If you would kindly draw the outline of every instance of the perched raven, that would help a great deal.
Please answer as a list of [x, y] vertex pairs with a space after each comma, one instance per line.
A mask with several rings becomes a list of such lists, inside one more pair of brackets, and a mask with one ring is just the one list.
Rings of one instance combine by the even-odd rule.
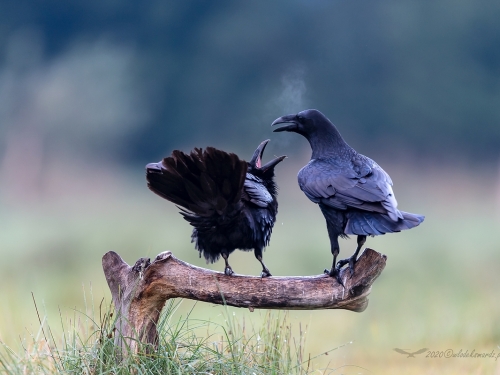
[[[368, 235], [372, 236], [395, 232], [415, 227], [424, 220], [424, 216], [397, 210], [397, 203], [392, 188], [391, 178], [379, 165], [369, 158], [358, 153], [345, 142], [336, 128], [322, 113], [314, 109], [309, 109], [293, 115], [284, 116], [275, 120], [272, 125], [285, 123], [289, 124], [273, 130], [277, 132], [287, 131], [299, 133], [308, 140], [312, 149], [311, 161], [298, 172], [298, 182], [301, 189], [311, 201], [318, 204], [326, 220], [333, 258], [332, 268], [324, 272], [335, 278], [342, 284], [339, 274], [340, 268], [348, 263], [352, 275], [358, 254]], [[340, 250], [338, 236], [345, 238], [349, 234], [357, 235], [357, 249], [351, 257], [335, 263]]]
[[269, 139], [259, 145], [249, 163], [239, 159], [237, 155], [209, 147], [204, 150], [196, 147], [189, 155], [177, 150], [173, 151], [172, 155], [157, 163], [151, 163], [146, 166], [146, 176], [149, 189], [158, 195], [178, 205], [184, 218], [194, 227], [191, 237], [199, 253], [204, 255], [205, 259], [213, 264], [221, 255], [225, 261], [225, 275], [232, 275], [233, 271], [228, 262], [229, 254], [236, 249], [247, 251], [254, 249], [255, 256], [262, 265], [262, 277], [272, 276], [262, 260], [262, 251], [269, 243], [278, 208], [277, 195], [277, 186], [274, 181], [274, 169], [286, 156], [276, 158], [262, 166], [262, 156]]

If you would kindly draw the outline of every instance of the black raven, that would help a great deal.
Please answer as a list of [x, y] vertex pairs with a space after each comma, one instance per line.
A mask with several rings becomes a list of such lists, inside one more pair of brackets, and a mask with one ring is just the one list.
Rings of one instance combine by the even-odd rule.
[[232, 275], [233, 271], [228, 262], [229, 254], [236, 249], [247, 251], [253, 249], [255, 256], [262, 265], [262, 277], [272, 276], [262, 260], [262, 251], [269, 243], [278, 208], [277, 195], [277, 186], [274, 181], [274, 169], [286, 156], [276, 158], [262, 166], [262, 156], [269, 139], [259, 145], [249, 163], [239, 159], [237, 155], [209, 147], [204, 150], [196, 147], [189, 155], [177, 150], [173, 151], [172, 156], [164, 158], [161, 162], [147, 164], [146, 175], [149, 189], [158, 195], [178, 205], [184, 218], [193, 226], [192, 239], [199, 253], [204, 255], [205, 259], [213, 264], [221, 255], [225, 261], [225, 275]]
[[[393, 191], [391, 178], [379, 165], [369, 158], [358, 153], [345, 142], [332, 122], [316, 109], [309, 109], [296, 114], [284, 116], [275, 120], [272, 125], [285, 123], [289, 124], [273, 130], [277, 132], [288, 131], [303, 135], [309, 142], [312, 149], [311, 161], [298, 172], [298, 182], [301, 189], [310, 200], [318, 204], [326, 220], [333, 258], [332, 268], [324, 272], [335, 278], [342, 284], [339, 274], [340, 268], [348, 263], [352, 275], [358, 254], [368, 235], [372, 236], [395, 232], [415, 227], [424, 220], [424, 216], [399, 211]], [[338, 236], [346, 238], [348, 234], [357, 235], [357, 249], [351, 257], [335, 263], [340, 250]]]

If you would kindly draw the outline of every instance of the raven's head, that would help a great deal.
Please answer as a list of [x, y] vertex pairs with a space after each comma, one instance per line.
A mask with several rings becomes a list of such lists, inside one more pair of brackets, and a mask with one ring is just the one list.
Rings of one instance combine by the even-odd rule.
[[274, 132], [283, 132], [281, 131], [294, 132], [300, 134], [308, 140], [312, 149], [312, 158], [330, 157], [340, 153], [343, 154], [350, 148], [345, 142], [333, 123], [319, 111], [314, 109], [308, 109], [293, 115], [286, 115], [275, 120], [272, 124], [272, 126], [279, 124], [288, 124], [274, 130]]
[[275, 120], [272, 124], [272, 126], [280, 124], [288, 124], [274, 130], [274, 132], [280, 132], [284, 131], [291, 132], [295, 132], [306, 137], [314, 132], [324, 130], [328, 131], [329, 129], [334, 128], [333, 124], [319, 111], [315, 109], [308, 109], [295, 114], [283, 116]]
[[274, 177], [274, 167], [286, 158], [286, 156], [282, 156], [278, 157], [263, 165], [262, 164], [262, 157], [266, 146], [270, 140], [269, 139], [262, 142], [255, 151], [251, 159], [248, 163], [248, 172], [263, 178], [268, 177]]

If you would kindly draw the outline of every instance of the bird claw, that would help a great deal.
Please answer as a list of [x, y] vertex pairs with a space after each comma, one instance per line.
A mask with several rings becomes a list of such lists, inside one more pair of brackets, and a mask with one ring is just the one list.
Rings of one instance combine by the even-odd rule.
[[344, 260], [339, 260], [336, 265], [336, 268], [340, 270], [344, 265], [349, 263], [349, 259], [342, 259]]
[[261, 278], [268, 277], [272, 276], [272, 275], [268, 269], [263, 269], [261, 273]]
[[225, 275], [230, 276], [231, 276], [235, 273], [234, 272], [231, 267], [226, 267], [224, 271]]
[[325, 269], [324, 272], [326, 274], [330, 276], [330, 277], [334, 277], [337, 281], [338, 283], [344, 287], [345, 287], [340, 275], [340, 270], [334, 267], [333, 266], [331, 270]]
[[356, 261], [357, 260], [355, 255], [354, 255], [349, 258], [341, 260], [338, 261], [336, 267], [337, 270], [340, 270], [344, 265], [349, 264], [350, 275], [352, 276], [354, 273], [354, 268]]

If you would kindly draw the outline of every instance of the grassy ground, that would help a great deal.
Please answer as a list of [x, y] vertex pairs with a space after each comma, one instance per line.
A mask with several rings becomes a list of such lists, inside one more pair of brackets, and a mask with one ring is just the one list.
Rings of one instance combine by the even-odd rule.
[[[294, 330], [288, 319], [288, 314], [283, 312], [268, 312], [265, 317], [266, 323], [257, 328], [245, 320], [239, 321], [228, 310], [224, 308], [225, 320], [223, 324], [217, 324], [208, 320], [196, 319], [191, 316], [193, 309], [185, 316], [175, 314], [182, 302], [172, 300], [167, 302], [159, 322], [159, 342], [157, 347], [153, 348], [143, 345], [138, 345], [138, 352], [122, 350], [114, 345], [114, 314], [100, 304], [97, 316], [95, 310], [90, 310], [83, 314], [76, 320], [65, 322], [61, 319], [63, 335], [60, 340], [55, 339], [50, 325], [44, 321], [37, 335], [32, 335], [26, 343], [22, 352], [17, 353], [5, 345], [0, 352], [0, 373], [12, 375], [17, 374], [105, 374], [109, 373], [125, 375], [134, 374], [267, 374], [284, 375], [291, 374], [304, 375], [314, 372], [314, 357], [305, 357], [304, 345], [306, 340], [300, 323], [299, 330]], [[331, 352], [340, 348], [333, 348]]]
[[[315, 359], [314, 369], [331, 368], [324, 373], [339, 374], [411, 374], [500, 374], [500, 358], [439, 358], [440, 351], [500, 353], [500, 299], [498, 295], [500, 255], [499, 209], [497, 171], [463, 171], [448, 169], [403, 170], [385, 163], [385, 167], [396, 183], [395, 189], [401, 209], [427, 215], [423, 225], [411, 231], [368, 239], [366, 245], [388, 255], [387, 267], [374, 285], [367, 310], [360, 314], [344, 311], [290, 312], [288, 318], [293, 327], [302, 326], [307, 339], [304, 349], [305, 356], [315, 356], [336, 347], [342, 348]], [[98, 305], [103, 297], [109, 301], [109, 294], [100, 264], [102, 255], [109, 250], [115, 250], [130, 264], [143, 255], [153, 257], [161, 251], [170, 250], [179, 258], [200, 266], [206, 266], [190, 243], [190, 227], [177, 213], [175, 207], [152, 194], [144, 187], [142, 170], [135, 175], [119, 174], [110, 177], [95, 169], [64, 170], [65, 178], [57, 178], [60, 169], [56, 165], [45, 183], [42, 196], [26, 200], [13, 195], [3, 199], [0, 214], [0, 246], [2, 282], [0, 286], [0, 339], [17, 352], [28, 346], [31, 337], [37, 335], [39, 325], [31, 294], [35, 295], [41, 315], [48, 318], [57, 341], [62, 338], [59, 320], [74, 319], [91, 304]], [[264, 255], [266, 263], [274, 275], [307, 275], [320, 273], [331, 261], [325, 225], [319, 209], [308, 201], [299, 190], [294, 177], [299, 167], [291, 162], [277, 170], [280, 187], [280, 209], [271, 244]], [[224, 325], [227, 315], [224, 307], [197, 304], [191, 314], [192, 318]], [[235, 252], [231, 257], [231, 264], [238, 274], [258, 274], [261, 268], [251, 253]], [[265, 313], [229, 308], [228, 313], [239, 323], [251, 321], [257, 331], [269, 323]], [[352, 239], [341, 242], [341, 255], [350, 256], [356, 245]], [[396, 352], [394, 347], [410, 351], [429, 348], [412, 359]], [[177, 312], [184, 317], [194, 304], [185, 300]], [[222, 262], [206, 267], [222, 271]], [[427, 358], [428, 351], [437, 353], [437, 358]], [[93, 298], [84, 302], [84, 294]]]

